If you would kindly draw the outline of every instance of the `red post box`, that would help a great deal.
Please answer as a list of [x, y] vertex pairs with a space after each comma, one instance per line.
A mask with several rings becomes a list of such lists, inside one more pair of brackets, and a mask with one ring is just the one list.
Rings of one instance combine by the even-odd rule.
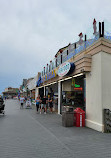
[[76, 108], [74, 111], [74, 126], [79, 127], [84, 127], [85, 125], [85, 111], [84, 111], [80, 108]]

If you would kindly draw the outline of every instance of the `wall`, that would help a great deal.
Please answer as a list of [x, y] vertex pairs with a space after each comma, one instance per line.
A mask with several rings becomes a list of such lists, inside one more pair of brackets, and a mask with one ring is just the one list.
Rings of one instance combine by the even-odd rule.
[[102, 131], [103, 127], [102, 122], [102, 97], [101, 93], [102, 88], [101, 75], [101, 56], [102, 52], [99, 53], [92, 56], [92, 62], [91, 73], [87, 73], [86, 76], [86, 126], [87, 126], [93, 129], [100, 131]]
[[102, 103], [103, 109], [106, 108], [110, 109], [111, 111], [111, 54], [106, 53], [102, 52]]
[[92, 62], [91, 73], [87, 73], [86, 76], [86, 126], [103, 132], [104, 131], [103, 116], [103, 109], [107, 108], [111, 110], [111, 54], [106, 53], [102, 51], [101, 52], [92, 56]]

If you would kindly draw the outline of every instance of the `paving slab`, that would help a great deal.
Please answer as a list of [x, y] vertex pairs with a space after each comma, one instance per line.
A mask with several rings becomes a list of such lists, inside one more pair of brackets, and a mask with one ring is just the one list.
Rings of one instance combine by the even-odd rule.
[[93, 158], [104, 158], [111, 157], [111, 134], [107, 134], [98, 132], [94, 130], [88, 128], [64, 127], [62, 125], [62, 120], [61, 115], [48, 113], [46, 115], [44, 114], [37, 114], [35, 108], [31, 109], [20, 109], [20, 104], [18, 100], [7, 100], [6, 103], [6, 116], [4, 116], [0, 115], [0, 157], [3, 158], [64, 158], [68, 157], [79, 158], [86, 158], [84, 157]]

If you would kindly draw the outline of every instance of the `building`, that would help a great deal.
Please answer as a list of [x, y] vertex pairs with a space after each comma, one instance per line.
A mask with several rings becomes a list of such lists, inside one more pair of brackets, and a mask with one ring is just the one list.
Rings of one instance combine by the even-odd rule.
[[40, 72], [38, 72], [38, 74], [32, 79], [27, 83], [27, 87], [30, 92], [30, 97], [34, 100], [35, 100], [37, 96], [35, 95], [37, 94], [36, 91], [36, 84], [39, 78], [40, 74]]
[[110, 102], [111, 94], [111, 81], [110, 83], [111, 77], [111, 35], [104, 31], [104, 22], [100, 23], [99, 21], [99, 29], [97, 30], [95, 18], [92, 27], [93, 29], [92, 36], [87, 38], [86, 34], [83, 40], [83, 35], [81, 32], [79, 35], [79, 40], [75, 43], [71, 44], [63, 50], [59, 50], [60, 53], [57, 53], [54, 60], [50, 62], [50, 65], [47, 64], [47, 67], [44, 68], [38, 80], [37, 85], [37, 95], [40, 94], [41, 96], [46, 95], [52, 95], [54, 102], [54, 107], [58, 114], [62, 114], [62, 109], [64, 105], [74, 106], [74, 108], [79, 107], [83, 109], [86, 113], [86, 117], [85, 121], [87, 127], [94, 129], [98, 131], [104, 132], [104, 126], [103, 109], [107, 108], [111, 110], [111, 100]]
[[3, 97], [12, 98], [13, 98], [13, 97], [18, 95], [19, 90], [20, 89], [16, 88], [9, 87], [4, 89], [6, 90], [3, 92]]

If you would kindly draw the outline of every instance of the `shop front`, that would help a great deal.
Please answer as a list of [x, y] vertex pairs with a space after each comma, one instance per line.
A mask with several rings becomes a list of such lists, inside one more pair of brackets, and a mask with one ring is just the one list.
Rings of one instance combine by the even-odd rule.
[[86, 106], [85, 101], [86, 100], [85, 97], [85, 75], [81, 75], [81, 76], [74, 78], [73, 76], [73, 78], [66, 81], [63, 81], [62, 84], [62, 106], [72, 106], [75, 110], [75, 108], [79, 107], [85, 111], [85, 104]]
[[36, 89], [36, 96], [38, 96], [39, 96], [39, 94], [42, 99], [44, 95], [49, 99], [50, 97], [53, 101], [53, 111], [58, 112], [58, 85], [56, 72], [55, 70], [50, 72], [46, 75], [44, 76], [42, 76], [42, 73], [37, 82]]
[[58, 83], [56, 82], [53, 83], [46, 86], [46, 96], [47, 98], [51, 98], [53, 101], [53, 111], [58, 112]]
[[[79, 107], [85, 111], [86, 115], [85, 121], [85, 125], [90, 128], [94, 129], [98, 131], [104, 132], [104, 124], [103, 109], [107, 109], [111, 110], [111, 100], [110, 102], [111, 94], [111, 40], [109, 40], [109, 35], [104, 35], [104, 30], [102, 27], [102, 33], [100, 28], [99, 32], [95, 32], [93, 34], [94, 38], [90, 40], [86, 40], [86, 37], [84, 41], [80, 39], [82, 43], [78, 44], [78, 48], [76, 44], [76, 43], [68, 46], [64, 50], [60, 51], [59, 57], [61, 57], [60, 60], [60, 64], [55, 67], [49, 72], [44, 72], [41, 77], [41, 83], [39, 87], [43, 85], [43, 93], [47, 95], [49, 94], [53, 96], [56, 94], [58, 102], [58, 114], [62, 114], [62, 107], [66, 105], [73, 106], [75, 110], [75, 108]], [[68, 51], [71, 50], [71, 53]], [[64, 59], [63, 61], [63, 57], [64, 55]], [[56, 62], [57, 64], [57, 59]], [[53, 84], [56, 83], [55, 85]]]

